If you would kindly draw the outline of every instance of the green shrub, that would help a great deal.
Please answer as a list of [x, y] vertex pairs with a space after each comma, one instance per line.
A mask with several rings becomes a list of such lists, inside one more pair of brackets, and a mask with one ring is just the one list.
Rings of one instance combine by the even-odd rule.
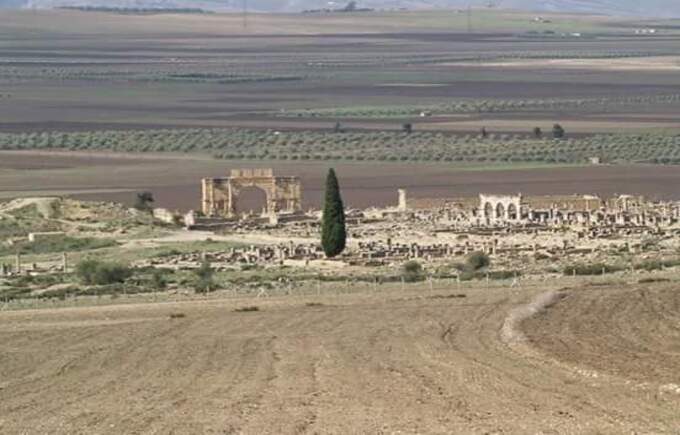
[[152, 208], [152, 203], [154, 202], [153, 193], [146, 191], [144, 192], [140, 192], [136, 194], [135, 202], [133, 207], [140, 211], [150, 212]]
[[489, 256], [481, 251], [477, 251], [472, 253], [467, 256], [465, 265], [466, 265], [467, 270], [474, 271], [489, 267], [491, 263]]
[[66, 299], [68, 296], [81, 293], [81, 289], [74, 286], [64, 288], [44, 291], [40, 294], [39, 298], [44, 299], [56, 298], [62, 300]]
[[596, 275], [606, 273], [611, 273], [623, 270], [623, 268], [618, 266], [603, 264], [605, 263], [596, 263], [592, 264], [577, 264], [566, 266], [563, 270], [564, 275], [576, 275], [583, 276]]
[[498, 271], [486, 272], [483, 270], [479, 270], [475, 271], [471, 270], [465, 270], [460, 273], [459, 277], [461, 281], [469, 281], [475, 279], [486, 279], [487, 277], [491, 280], [504, 280], [513, 278], [521, 276], [521, 272], [514, 270], [502, 270]]
[[214, 271], [209, 261], [204, 261], [198, 269], [193, 273], [195, 274], [194, 289], [197, 293], [207, 293], [216, 290], [216, 285], [214, 281]]
[[403, 264], [402, 269], [402, 275], [403, 279], [407, 282], [413, 282], [422, 281], [424, 278], [424, 273], [422, 265], [419, 262], [411, 260]]
[[640, 263], [634, 265], [634, 269], [639, 270], [652, 271], [661, 270], [665, 268], [675, 267], [680, 265], [680, 260], [646, 260]]
[[247, 306], [245, 307], [237, 308], [233, 311], [238, 312], [254, 312], [259, 311], [259, 307], [257, 306]]
[[152, 273], [151, 278], [150, 285], [152, 289], [157, 290], [163, 290], [167, 288], [167, 284], [166, 273], [164, 270], [158, 269], [154, 269]]
[[132, 269], [126, 266], [114, 263], [109, 263], [96, 260], [82, 260], [76, 267], [76, 274], [82, 281], [85, 285], [107, 285], [111, 284], [122, 283], [133, 274]]
[[41, 254], [59, 252], [74, 252], [83, 251], [115, 246], [119, 244], [115, 240], [99, 238], [79, 238], [67, 236], [61, 237], [53, 237], [33, 242], [24, 241], [12, 246], [0, 245], [0, 256], [12, 255], [18, 253], [26, 255], [35, 254]]
[[641, 284], [657, 283], [664, 282], [670, 282], [670, 279], [666, 278], [654, 277], [648, 277], [646, 278], [642, 278], [638, 280], [638, 283]]

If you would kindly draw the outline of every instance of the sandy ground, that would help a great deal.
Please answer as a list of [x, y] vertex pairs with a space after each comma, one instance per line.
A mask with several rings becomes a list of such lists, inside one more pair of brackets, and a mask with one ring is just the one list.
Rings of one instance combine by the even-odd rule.
[[[122, 433], [277, 433], [532, 433], [555, 434], [582, 433], [672, 433], [680, 426], [680, 395], [653, 393], [630, 384], [585, 376], [570, 366], [521, 342], [510, 342], [504, 328], [510, 313], [545, 293], [541, 290], [467, 289], [465, 298], [434, 298], [432, 292], [412, 291], [303, 299], [295, 297], [258, 301], [260, 312], [236, 313], [234, 307], [253, 304], [252, 300], [194, 302], [0, 313], [0, 432], [9, 434]], [[594, 319], [599, 308], [597, 297], [587, 307]], [[170, 320], [170, 313], [182, 313], [187, 317]], [[604, 327], [598, 333], [616, 335]], [[313, 300], [324, 305], [305, 305]]]
[[260, 234], [253, 232], [241, 234], [215, 235], [217, 234], [207, 231], [194, 231], [181, 230], [175, 231], [165, 236], [161, 237], [145, 239], [137, 239], [129, 241], [122, 247], [128, 249], [161, 246], [166, 243], [185, 243], [205, 241], [234, 242], [232, 243], [259, 245], [264, 244], [274, 245], [277, 244], [287, 244], [291, 242], [299, 244], [308, 244], [317, 242], [317, 238], [309, 238], [286, 236], [280, 236], [265, 234]]

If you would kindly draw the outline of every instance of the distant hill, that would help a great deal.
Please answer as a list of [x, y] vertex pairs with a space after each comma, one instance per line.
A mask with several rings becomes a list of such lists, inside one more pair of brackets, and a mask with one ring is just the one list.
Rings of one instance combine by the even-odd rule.
[[[435, 8], [463, 8], [468, 6], [479, 7], [489, 6], [537, 11], [556, 12], [576, 12], [613, 15], [627, 15], [645, 17], [680, 17], [680, 0], [362, 0], [358, 2], [358, 7], [375, 8], [407, 8], [412, 9]], [[216, 11], [240, 10], [243, 0], [0, 0], [0, 8], [48, 8], [68, 6], [83, 7], [87, 6], [117, 8], [151, 8], [166, 9], [197, 8]], [[340, 7], [347, 1], [343, 0], [327, 1], [321, 0], [248, 0], [249, 8], [258, 11], [279, 12]]]

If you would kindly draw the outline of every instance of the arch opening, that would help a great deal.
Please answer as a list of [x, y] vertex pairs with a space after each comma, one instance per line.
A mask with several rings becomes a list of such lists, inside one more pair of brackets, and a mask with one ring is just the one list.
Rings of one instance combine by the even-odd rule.
[[494, 216], [498, 219], [502, 219], [505, 218], [505, 208], [503, 204], [502, 203], [498, 203], [496, 207], [496, 216]]
[[493, 217], [493, 208], [492, 204], [487, 202], [484, 207], [484, 217], [490, 218]]
[[240, 188], [235, 196], [234, 206], [234, 210], [237, 215], [243, 215], [258, 216], [267, 211], [267, 192], [262, 188], [255, 186], [248, 186]]

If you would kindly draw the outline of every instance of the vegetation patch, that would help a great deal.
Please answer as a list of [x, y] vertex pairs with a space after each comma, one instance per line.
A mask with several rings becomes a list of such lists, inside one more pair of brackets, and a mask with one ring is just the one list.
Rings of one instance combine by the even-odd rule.
[[255, 312], [260, 310], [258, 306], [248, 306], [244, 307], [237, 308], [233, 311], [238, 312]]
[[119, 284], [123, 283], [132, 276], [133, 272], [131, 268], [120, 264], [104, 262], [96, 260], [85, 260], [76, 265], [76, 274], [81, 281], [87, 285], [104, 285]]
[[404, 281], [409, 283], [414, 282], [422, 281], [425, 279], [424, 270], [421, 264], [416, 261], [412, 260], [403, 264], [402, 269], [402, 277]]
[[648, 277], [646, 278], [642, 278], [638, 280], [639, 285], [640, 284], [659, 283], [666, 282], [670, 282], [671, 280], [667, 278], [657, 277]]
[[114, 240], [110, 239], [86, 237], [81, 238], [65, 236], [59, 237], [50, 237], [34, 242], [26, 241], [16, 242], [12, 245], [6, 244], [0, 245], [0, 256], [6, 256], [16, 254], [42, 254], [60, 252], [69, 252], [84, 251], [111, 247], [120, 245]]
[[653, 133], [643, 134], [606, 134], [583, 137], [570, 137], [568, 129], [537, 136], [533, 125], [528, 125], [526, 134], [495, 134], [485, 130], [479, 134], [449, 134], [418, 130], [416, 125], [411, 132], [391, 131], [334, 132], [330, 123], [328, 131], [308, 131], [280, 132], [268, 130], [228, 129], [204, 129], [68, 132], [0, 134], [0, 149], [39, 149], [100, 150], [123, 152], [198, 152], [211, 154], [216, 158], [236, 160], [405, 162], [421, 162], [505, 164], [512, 163], [539, 164], [589, 164], [594, 156], [606, 163], [639, 163], [680, 164], [680, 136]]
[[616, 265], [611, 265], [603, 263], [595, 263], [591, 264], [575, 264], [564, 267], [563, 272], [566, 276], [575, 275], [582, 276], [599, 275], [617, 272], [625, 269], [624, 267]]

